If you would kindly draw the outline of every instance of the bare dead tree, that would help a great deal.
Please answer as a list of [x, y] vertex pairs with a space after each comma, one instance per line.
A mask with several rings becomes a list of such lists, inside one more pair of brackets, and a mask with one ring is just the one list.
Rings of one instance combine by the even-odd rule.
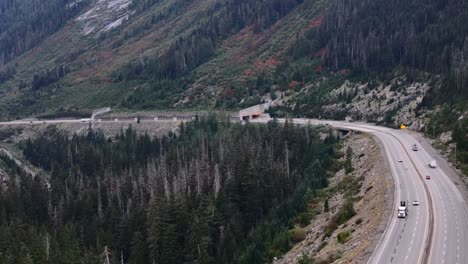
[[104, 250], [102, 254], [100, 255], [101, 259], [101, 263], [104, 264], [110, 264], [110, 257], [111, 253], [110, 253], [108, 248], [107, 245], [104, 248]]

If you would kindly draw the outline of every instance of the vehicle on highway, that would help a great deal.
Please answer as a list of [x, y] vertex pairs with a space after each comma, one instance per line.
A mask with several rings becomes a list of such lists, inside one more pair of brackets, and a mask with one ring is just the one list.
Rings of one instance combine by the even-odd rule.
[[398, 210], [397, 217], [400, 218], [406, 218], [408, 213], [407, 204], [407, 202], [405, 201], [400, 201], [400, 207], [399, 205]]
[[428, 166], [431, 168], [436, 168], [437, 166], [437, 164], [435, 160], [430, 161], [428, 162]]
[[28, 122], [32, 124], [33, 122], [34, 121], [30, 121]]
[[419, 205], [419, 201], [415, 200], [414, 200], [412, 204], [414, 205], [412, 206], [418, 206]]
[[401, 159], [399, 159], [398, 162], [403, 162], [403, 160]]
[[430, 175], [426, 175], [426, 179], [428, 180], [432, 178], [431, 177]]
[[418, 147], [417, 144], [413, 144], [412, 149], [414, 151], [418, 151]]

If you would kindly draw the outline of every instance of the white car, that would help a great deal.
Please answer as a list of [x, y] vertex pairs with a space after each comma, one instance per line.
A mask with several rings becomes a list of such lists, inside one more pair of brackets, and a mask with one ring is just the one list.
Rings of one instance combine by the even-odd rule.
[[412, 205], [414, 206], [418, 206], [419, 204], [419, 202], [415, 200], [416, 201], [413, 201]]

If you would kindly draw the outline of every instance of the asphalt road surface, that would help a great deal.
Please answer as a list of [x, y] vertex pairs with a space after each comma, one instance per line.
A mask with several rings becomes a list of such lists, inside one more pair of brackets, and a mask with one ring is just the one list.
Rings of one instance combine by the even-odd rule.
[[[365, 123], [308, 119], [293, 119], [292, 122], [298, 124], [321, 124], [341, 128], [371, 133], [377, 137], [382, 143], [395, 182], [394, 208], [384, 233], [381, 238], [368, 263], [388, 263], [407, 264], [422, 263], [449, 264], [468, 263], [468, 219], [466, 202], [457, 188], [444, 171], [440, 167], [432, 168], [428, 167], [428, 161], [433, 159], [423, 147], [418, 144], [418, 151], [413, 151], [411, 147], [418, 141], [407, 131], [380, 127]], [[70, 123], [89, 123], [91, 119], [67, 119], [65, 120], [32, 120], [34, 121], [24, 120], [8, 122], [0, 122], [0, 125], [24, 125]], [[408, 218], [397, 218], [396, 214], [400, 201], [409, 201]], [[266, 123], [271, 119], [257, 119], [251, 122]], [[419, 206], [411, 205], [414, 200], [419, 201]], [[430, 175], [431, 179], [426, 179], [426, 175]]]

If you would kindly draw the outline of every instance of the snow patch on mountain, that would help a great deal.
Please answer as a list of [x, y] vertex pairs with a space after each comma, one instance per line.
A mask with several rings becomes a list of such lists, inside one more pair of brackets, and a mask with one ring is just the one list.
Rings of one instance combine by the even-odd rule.
[[80, 26], [82, 34], [87, 35], [94, 33], [99, 33], [103, 32], [108, 31], [121, 25], [124, 21], [128, 20], [129, 16], [135, 11], [130, 10], [130, 5], [132, 2], [132, 0], [96, 0], [88, 11], [78, 17], [75, 21], [81, 22]]

